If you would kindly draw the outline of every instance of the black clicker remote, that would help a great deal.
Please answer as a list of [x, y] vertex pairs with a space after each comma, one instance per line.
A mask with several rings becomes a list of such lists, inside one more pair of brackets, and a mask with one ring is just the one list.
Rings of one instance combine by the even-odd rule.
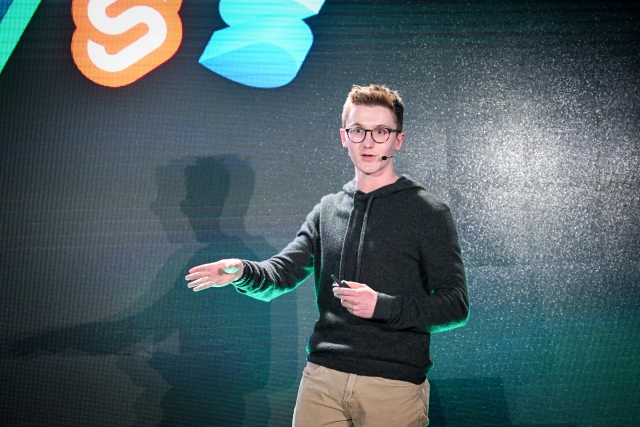
[[346, 288], [350, 288], [349, 287], [345, 281], [340, 281], [336, 276], [332, 274], [331, 277], [334, 283], [333, 282], [333, 286], [338, 286]]

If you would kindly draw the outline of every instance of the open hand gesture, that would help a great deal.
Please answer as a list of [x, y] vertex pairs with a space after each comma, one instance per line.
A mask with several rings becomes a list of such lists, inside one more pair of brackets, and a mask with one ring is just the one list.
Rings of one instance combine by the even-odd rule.
[[185, 278], [189, 282], [187, 286], [197, 292], [212, 286], [217, 287], [225, 286], [243, 275], [244, 267], [240, 259], [225, 259], [216, 262], [197, 266], [189, 270], [189, 274]]

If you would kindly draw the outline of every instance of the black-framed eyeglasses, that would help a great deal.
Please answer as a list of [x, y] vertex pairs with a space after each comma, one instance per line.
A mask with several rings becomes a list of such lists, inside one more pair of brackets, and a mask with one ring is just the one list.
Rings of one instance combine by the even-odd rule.
[[366, 137], [367, 132], [370, 132], [372, 137], [373, 141], [380, 144], [386, 142], [389, 138], [390, 134], [394, 132], [398, 133], [401, 131], [386, 127], [378, 127], [374, 129], [365, 129], [358, 127], [353, 127], [344, 129], [350, 141], [354, 143], [359, 143], [363, 142]]

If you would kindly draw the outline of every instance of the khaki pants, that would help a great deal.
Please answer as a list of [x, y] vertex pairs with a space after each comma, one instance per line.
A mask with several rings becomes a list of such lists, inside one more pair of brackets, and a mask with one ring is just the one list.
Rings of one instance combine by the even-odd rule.
[[425, 427], [428, 423], [429, 384], [427, 379], [421, 386], [402, 381], [344, 373], [308, 362], [304, 370], [298, 394], [292, 427], [318, 427], [322, 426], [343, 427]]

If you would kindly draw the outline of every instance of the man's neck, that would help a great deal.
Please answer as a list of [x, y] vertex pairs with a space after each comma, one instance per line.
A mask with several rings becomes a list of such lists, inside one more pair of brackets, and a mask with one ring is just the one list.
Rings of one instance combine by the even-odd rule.
[[364, 193], [369, 193], [387, 185], [391, 184], [397, 181], [398, 177], [392, 169], [390, 171], [378, 176], [364, 174], [356, 170], [355, 182], [356, 188]]

